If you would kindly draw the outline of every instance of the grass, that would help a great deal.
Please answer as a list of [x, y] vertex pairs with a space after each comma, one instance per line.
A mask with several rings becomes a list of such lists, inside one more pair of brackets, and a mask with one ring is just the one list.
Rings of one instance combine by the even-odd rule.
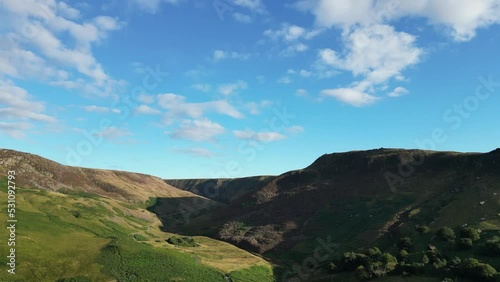
[[[244, 274], [251, 266], [270, 266], [263, 260], [233, 246], [229, 247], [225, 243], [202, 237], [195, 239], [204, 246], [185, 249], [200, 249], [188, 252], [183, 248], [167, 244], [164, 240], [176, 235], [160, 232], [160, 223], [156, 216], [135, 206], [124, 204], [119, 201], [107, 198], [81, 197], [55, 192], [18, 188], [16, 196], [17, 205], [16, 210], [16, 233], [16, 251], [17, 261], [15, 278], [5, 271], [0, 272], [0, 281], [114, 281], [227, 281], [222, 274], [240, 269]], [[7, 188], [5, 179], [0, 179], [0, 222], [4, 223], [0, 231], [0, 238], [8, 238], [6, 226], [6, 210]], [[0, 263], [6, 265], [7, 244], [0, 244]], [[215, 266], [228, 262], [239, 261], [228, 268]], [[219, 253], [223, 258], [212, 256]]]
[[272, 270], [267, 267], [263, 266], [252, 266], [251, 268], [233, 271], [229, 275], [233, 281], [238, 282], [253, 282], [270, 281], [274, 281], [273, 274]]

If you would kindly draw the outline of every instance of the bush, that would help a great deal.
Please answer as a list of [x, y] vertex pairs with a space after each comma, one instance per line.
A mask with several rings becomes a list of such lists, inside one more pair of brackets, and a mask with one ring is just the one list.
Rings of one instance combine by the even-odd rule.
[[463, 261], [461, 265], [461, 269], [464, 276], [474, 279], [480, 279], [485, 280], [494, 278], [497, 275], [497, 271], [491, 265], [484, 263], [479, 262], [477, 259], [472, 258], [468, 258]]
[[399, 249], [402, 250], [411, 251], [413, 247], [413, 244], [410, 238], [408, 237], [404, 237], [399, 240], [398, 245]]
[[197, 247], [198, 245], [192, 237], [183, 237], [173, 236], [165, 240], [169, 243], [173, 245], [184, 247]]
[[457, 244], [459, 248], [464, 250], [471, 249], [473, 247], [473, 243], [472, 239], [468, 238], [461, 238], [458, 242]]
[[359, 279], [364, 280], [372, 278], [372, 274], [371, 271], [367, 270], [364, 266], [360, 265], [356, 268], [355, 274], [356, 272], [356, 275]]
[[369, 248], [365, 253], [372, 258], [376, 258], [375, 259], [379, 258], [382, 254], [382, 253], [379, 248], [375, 247], [373, 248]]
[[500, 237], [496, 236], [494, 236], [494, 237], [486, 241], [485, 246], [485, 250], [487, 255], [493, 255], [491, 256], [500, 255]]
[[446, 267], [447, 263], [447, 260], [445, 259], [436, 258], [433, 263], [433, 265], [432, 263], [434, 269], [440, 269]]
[[453, 241], [456, 237], [455, 233], [451, 228], [447, 227], [441, 227], [437, 232], [436, 234], [438, 238], [444, 241], [448, 241], [449, 242]]
[[480, 239], [480, 235], [476, 228], [469, 227], [465, 227], [460, 230], [460, 234], [461, 238], [468, 238], [472, 240], [473, 241], [477, 241]]
[[400, 251], [399, 256], [401, 260], [406, 260], [408, 258], [409, 254], [409, 252], [407, 252], [407, 251], [403, 249], [403, 250]]
[[358, 253], [351, 252], [347, 252], [343, 254], [342, 258], [343, 268], [346, 270], [353, 270], [357, 268], [358, 266], [363, 265], [368, 266], [369, 262], [370, 264], [370, 259], [367, 255]]
[[425, 226], [418, 226], [417, 229], [418, 232], [424, 234], [430, 232], [430, 228], [429, 227], [424, 225]]

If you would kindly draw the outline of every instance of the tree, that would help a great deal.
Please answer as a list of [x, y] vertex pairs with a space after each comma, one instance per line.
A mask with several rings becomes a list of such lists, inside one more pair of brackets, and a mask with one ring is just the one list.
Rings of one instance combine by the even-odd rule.
[[476, 228], [468, 227], [464, 227], [460, 230], [460, 234], [461, 238], [468, 238], [472, 240], [473, 241], [477, 241], [480, 239], [480, 235]]
[[472, 258], [468, 258], [463, 261], [461, 267], [462, 272], [464, 276], [475, 279], [489, 279], [493, 278], [497, 275], [497, 271], [491, 265], [484, 263], [479, 262], [477, 259]]
[[461, 238], [458, 242], [458, 247], [465, 250], [470, 249], [473, 247], [473, 243], [472, 239], [468, 238]]
[[456, 237], [455, 233], [451, 228], [447, 227], [441, 227], [437, 232], [436, 234], [441, 240], [450, 242], [454, 240]]
[[486, 253], [489, 255], [500, 255], [500, 237], [496, 236], [494, 236], [494, 237], [486, 241], [485, 245]]
[[408, 237], [404, 237], [400, 239], [398, 243], [398, 247], [402, 250], [411, 251], [413, 247], [413, 244], [410, 238]]

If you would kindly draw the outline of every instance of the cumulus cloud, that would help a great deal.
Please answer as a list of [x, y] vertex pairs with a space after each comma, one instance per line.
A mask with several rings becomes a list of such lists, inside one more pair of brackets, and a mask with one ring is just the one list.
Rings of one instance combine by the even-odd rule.
[[392, 26], [384, 25], [373, 25], [367, 27], [355, 29], [353, 32], [343, 34], [343, 40], [346, 47], [340, 53], [331, 49], [323, 49], [319, 51], [318, 55], [320, 63], [337, 69], [351, 72], [356, 77], [362, 77], [362, 80], [355, 82], [348, 87], [336, 89], [330, 89], [323, 91], [324, 95], [333, 97], [345, 103], [351, 104], [355, 106], [361, 106], [370, 104], [378, 100], [369, 92], [373, 92], [375, 86], [386, 83], [390, 80], [401, 76], [402, 71], [409, 67], [418, 63], [423, 53], [422, 49], [415, 46], [416, 37], [404, 32], [396, 32]]
[[321, 91], [322, 95], [331, 97], [335, 98], [344, 103], [350, 104], [350, 105], [358, 107], [365, 106], [373, 103], [378, 100], [378, 98], [363, 91], [363, 90], [356, 87], [351, 88], [347, 88], [327, 89]]
[[399, 97], [405, 95], [410, 92], [405, 88], [403, 87], [396, 87], [392, 92], [387, 95], [390, 97]]
[[471, 39], [475, 36], [478, 29], [483, 28], [500, 23], [500, 3], [496, 0], [444, 0], [440, 1], [424, 0], [407, 1], [391, 0], [361, 0], [357, 1], [343, 0], [332, 1], [328, 0], [304, 0], [296, 2], [295, 6], [301, 10], [308, 11], [314, 14], [317, 26], [331, 27], [334, 26], [345, 29], [349, 29], [357, 25], [366, 26], [374, 24], [384, 24], [406, 16], [421, 18], [427, 19], [428, 23], [432, 25], [438, 25], [447, 27], [450, 32], [451, 37], [456, 41], [467, 41]]

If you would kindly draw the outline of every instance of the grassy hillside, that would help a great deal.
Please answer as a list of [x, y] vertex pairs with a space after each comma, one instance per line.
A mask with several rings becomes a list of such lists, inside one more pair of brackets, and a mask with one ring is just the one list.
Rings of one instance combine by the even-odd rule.
[[2, 160], [2, 166], [0, 166], [0, 175], [7, 175], [8, 170], [15, 170], [18, 177], [18, 185], [26, 187], [38, 188], [53, 191], [95, 194], [131, 203], [144, 204], [151, 198], [159, 197], [170, 198], [196, 199], [198, 201], [206, 201], [207, 205], [215, 203], [210, 200], [189, 192], [178, 189], [171, 186], [161, 179], [153, 176], [135, 173], [118, 171], [93, 169], [65, 166], [35, 155], [11, 150], [0, 149], [0, 160]]
[[[187, 281], [227, 281], [223, 274], [236, 277], [232, 281], [249, 281], [237, 279], [238, 275], [258, 272], [260, 281], [272, 281], [271, 266], [263, 260], [229, 244], [204, 237], [194, 237], [197, 247], [182, 247], [169, 244], [165, 241], [176, 234], [165, 233], [160, 231], [161, 224], [155, 215], [136, 205], [101, 196], [81, 193], [67, 194], [37, 189], [26, 189], [17, 187], [16, 225], [16, 276], [8, 274], [6, 270], [0, 272], [0, 281]], [[4, 223], [0, 233], [0, 237], [7, 239], [9, 234], [6, 228], [7, 186], [6, 178], [0, 182], [0, 203], [2, 210], [0, 221]], [[1, 264], [6, 266], [8, 250], [6, 244], [0, 244]]]

